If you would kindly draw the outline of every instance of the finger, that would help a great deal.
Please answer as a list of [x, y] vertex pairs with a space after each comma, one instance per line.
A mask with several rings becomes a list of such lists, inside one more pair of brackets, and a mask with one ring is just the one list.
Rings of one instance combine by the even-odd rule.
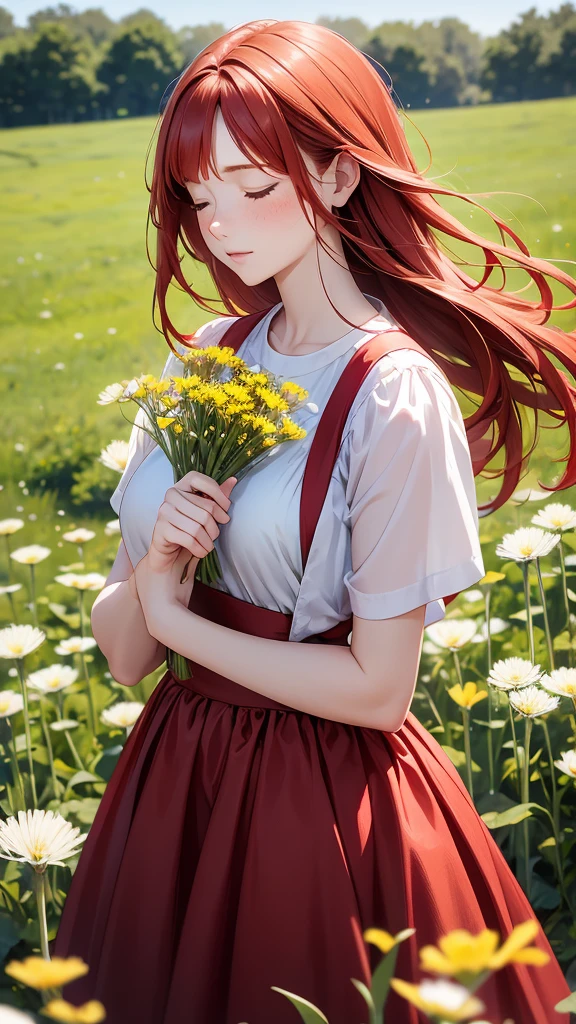
[[214, 499], [204, 497], [198, 494], [184, 493], [174, 488], [174, 492], [170, 497], [170, 503], [184, 514], [192, 517], [205, 524], [204, 519], [197, 517], [194, 512], [194, 507], [204, 510], [220, 523], [225, 523], [229, 521], [230, 517]]
[[[196, 504], [190, 498], [180, 495], [175, 499], [175, 503], [167, 502], [167, 507], [163, 512], [174, 524], [196, 535], [198, 527], [202, 527], [213, 541], [219, 534], [219, 527], [212, 514], [207, 509]], [[219, 508], [219, 515], [228, 515]]]
[[204, 547], [201, 541], [182, 530], [170, 522], [164, 522], [161, 537], [169, 543], [178, 545], [188, 550], [191, 554], [200, 558], [205, 557], [212, 548], [212, 542], [208, 539], [208, 547]]
[[[213, 541], [219, 534], [219, 527], [210, 514], [205, 510], [190, 505], [191, 510], [198, 515], [199, 519], [194, 518], [190, 515], [181, 512], [172, 505], [168, 505], [163, 517], [175, 526], [192, 536], [209, 551], [213, 548]], [[200, 520], [206, 517], [205, 522]]]
[[188, 492], [194, 488], [212, 498], [227, 512], [230, 504], [230, 499], [217, 482], [211, 477], [196, 470], [192, 470], [184, 476], [174, 485], [183, 491]]

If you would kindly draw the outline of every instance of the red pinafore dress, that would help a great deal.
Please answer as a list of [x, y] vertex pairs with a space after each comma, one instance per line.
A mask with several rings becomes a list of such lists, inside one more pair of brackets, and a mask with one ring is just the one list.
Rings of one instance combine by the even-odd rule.
[[[416, 983], [427, 977], [419, 969], [418, 949], [456, 928], [497, 930], [504, 940], [514, 926], [536, 915], [450, 759], [411, 711], [397, 733], [356, 726], [311, 715], [269, 698], [190, 661], [191, 678], [180, 680], [167, 671], [156, 686], [127, 739], [86, 838], [67, 896], [51, 954], [82, 957], [89, 965], [88, 974], [64, 987], [64, 997], [76, 1005], [95, 997], [105, 1004], [107, 1024], [298, 1024], [301, 1015], [276, 986], [313, 1002], [332, 1024], [363, 1024], [369, 1012], [352, 978], [367, 984], [382, 955], [362, 934], [371, 926], [393, 933], [415, 927], [415, 934], [400, 945], [394, 976]], [[345, 422], [358, 388], [376, 361], [390, 350], [421, 347], [403, 331], [395, 329], [370, 338], [357, 349], [342, 372], [316, 428], [303, 477], [299, 534], [304, 567], [328, 487]], [[570, 1024], [553, 1006], [571, 992], [542, 928], [533, 942], [551, 956], [545, 967], [510, 964], [492, 975], [477, 993], [492, 1024]], [[197, 615], [251, 635], [288, 642], [292, 615], [260, 607], [195, 581], [189, 606]], [[386, 1024], [423, 1024], [428, 1018], [392, 990], [385, 1007]], [[236, 319], [220, 341], [236, 350], [265, 312]], [[352, 617], [304, 641], [345, 645], [353, 623]]]

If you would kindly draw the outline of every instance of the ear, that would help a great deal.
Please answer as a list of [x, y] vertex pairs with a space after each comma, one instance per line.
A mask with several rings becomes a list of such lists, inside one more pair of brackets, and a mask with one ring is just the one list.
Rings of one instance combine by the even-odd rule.
[[335, 179], [335, 187], [331, 200], [331, 204], [338, 207], [345, 205], [359, 182], [360, 178], [360, 167], [358, 162], [351, 154], [344, 152], [340, 152], [331, 165], [333, 169], [332, 175], [327, 176], [328, 180]]

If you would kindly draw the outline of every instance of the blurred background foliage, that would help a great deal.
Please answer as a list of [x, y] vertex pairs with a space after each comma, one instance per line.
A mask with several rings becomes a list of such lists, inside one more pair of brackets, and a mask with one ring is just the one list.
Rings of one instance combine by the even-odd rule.
[[[176, 78], [202, 49], [227, 30], [220, 22], [186, 26], [175, 32], [153, 11], [143, 8], [115, 21], [98, 7], [79, 12], [66, 3], [37, 10], [22, 29], [16, 26], [10, 11], [0, 6], [0, 126], [64, 123], [150, 115], [156, 113], [167, 83]], [[415, 24], [411, 21], [384, 21], [372, 29], [359, 18], [320, 17], [316, 21], [333, 29], [385, 66], [393, 81], [395, 100], [402, 108], [445, 107], [568, 96], [576, 93], [576, 8], [571, 2], [542, 15], [532, 6], [495, 37], [483, 37], [455, 16]]]

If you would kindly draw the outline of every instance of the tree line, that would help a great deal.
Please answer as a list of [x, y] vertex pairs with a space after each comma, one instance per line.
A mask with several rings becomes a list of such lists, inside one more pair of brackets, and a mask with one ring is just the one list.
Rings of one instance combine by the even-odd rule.
[[[227, 30], [221, 22], [187, 26], [175, 32], [151, 10], [141, 9], [115, 22], [99, 7], [80, 12], [65, 3], [39, 10], [29, 17], [25, 28], [17, 27], [9, 10], [0, 6], [0, 127], [157, 115], [167, 88], [202, 49]], [[532, 6], [495, 37], [483, 37], [454, 16], [425, 22], [387, 21], [371, 29], [359, 18], [318, 17], [317, 22], [337, 31], [384, 67], [392, 82], [395, 101], [404, 108], [440, 107], [526, 100], [573, 95], [576, 90], [576, 8], [570, 2], [543, 16]]]

